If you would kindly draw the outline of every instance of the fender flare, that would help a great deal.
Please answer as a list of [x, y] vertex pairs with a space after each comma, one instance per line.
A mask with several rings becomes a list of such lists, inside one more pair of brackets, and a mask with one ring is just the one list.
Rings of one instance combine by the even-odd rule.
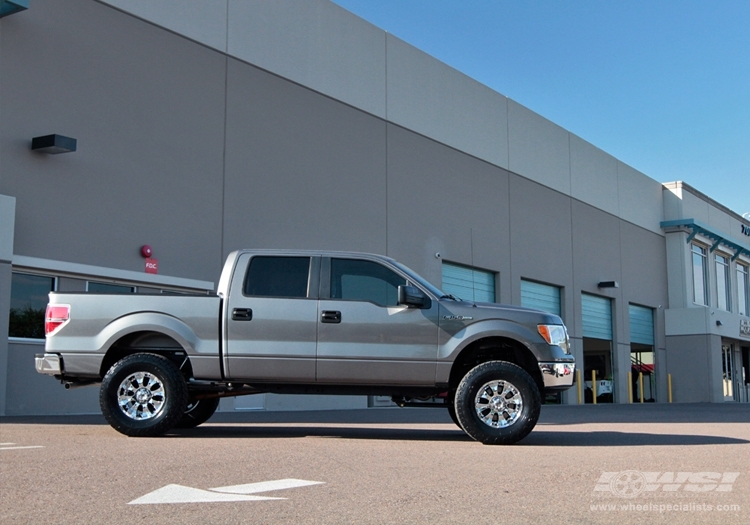
[[439, 348], [439, 360], [455, 361], [466, 348], [477, 341], [484, 339], [498, 337], [513, 340], [527, 349], [538, 360], [534, 343], [543, 342], [541, 336], [523, 325], [507, 320], [490, 319], [476, 322], [466, 326], [455, 334]]
[[114, 344], [125, 336], [137, 332], [151, 332], [163, 334], [175, 340], [190, 355], [195, 354], [200, 341], [190, 327], [180, 320], [172, 316], [157, 312], [138, 312], [121, 317], [110, 322], [95, 338], [98, 347], [105, 355]]

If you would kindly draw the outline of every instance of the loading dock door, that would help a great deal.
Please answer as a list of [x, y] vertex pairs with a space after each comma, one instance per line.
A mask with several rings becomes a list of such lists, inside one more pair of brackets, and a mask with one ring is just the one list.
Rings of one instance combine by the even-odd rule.
[[612, 347], [613, 333], [611, 299], [588, 294], [582, 294], [582, 323], [583, 339], [585, 402], [593, 402], [593, 396], [592, 371], [596, 370], [596, 402], [613, 402], [614, 385], [612, 363]]
[[612, 322], [611, 299], [587, 294], [582, 294], [582, 311], [583, 337], [612, 341]]
[[[646, 401], [656, 401], [656, 384], [654, 350], [654, 309], [631, 304], [629, 304], [629, 321], [630, 337], [632, 385], [633, 401], [638, 401], [642, 398]], [[639, 380], [641, 374], [644, 381]], [[641, 393], [641, 384], [644, 388]]]
[[561, 315], [561, 295], [559, 287], [533, 282], [534, 281], [521, 280], [521, 305], [524, 307], [533, 308], [552, 313], [556, 315]]
[[443, 262], [442, 267], [442, 290], [447, 294], [452, 294], [464, 300], [470, 301], [494, 303], [496, 301], [495, 286], [495, 274], [491, 272], [481, 270], [474, 268]]

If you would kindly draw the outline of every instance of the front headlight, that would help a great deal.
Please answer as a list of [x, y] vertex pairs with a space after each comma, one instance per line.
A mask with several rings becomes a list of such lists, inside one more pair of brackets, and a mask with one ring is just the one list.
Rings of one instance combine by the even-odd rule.
[[564, 325], [538, 325], [538, 331], [539, 333], [549, 345], [559, 346], [567, 354], [571, 353], [567, 331]]

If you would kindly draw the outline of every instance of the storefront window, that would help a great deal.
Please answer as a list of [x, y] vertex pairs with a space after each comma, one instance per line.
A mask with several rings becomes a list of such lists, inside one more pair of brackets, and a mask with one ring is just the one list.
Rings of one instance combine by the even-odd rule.
[[729, 311], [731, 310], [731, 292], [729, 266], [729, 258], [718, 254], [715, 256], [717, 288], [717, 307], [722, 310]]
[[707, 286], [708, 282], [707, 275], [707, 263], [706, 265], [707, 252], [706, 248], [693, 243], [692, 248], [693, 285], [694, 298], [693, 299], [694, 303], [701, 305], [708, 306], [708, 291]]
[[9, 337], [44, 339], [44, 319], [49, 292], [53, 290], [55, 280], [51, 277], [18, 273], [13, 273], [11, 284], [11, 300], [9, 322]]
[[106, 283], [94, 282], [87, 282], [87, 291], [91, 293], [120, 294], [126, 294], [135, 293], [136, 291], [135, 287], [129, 286]]
[[742, 264], [737, 264], [737, 276], [738, 298], [738, 313], [741, 315], [748, 316], [748, 267]]

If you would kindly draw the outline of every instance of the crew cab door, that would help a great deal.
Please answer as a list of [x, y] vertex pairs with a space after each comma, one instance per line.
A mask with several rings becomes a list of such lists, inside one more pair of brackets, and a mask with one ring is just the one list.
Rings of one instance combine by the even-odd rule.
[[379, 385], [435, 385], [438, 335], [438, 302], [432, 300], [428, 308], [411, 308], [397, 305], [398, 286], [409, 284], [401, 274], [378, 261], [353, 258], [322, 258], [320, 312], [318, 322], [317, 383]]
[[236, 274], [232, 282], [225, 312], [225, 343], [224, 364], [226, 378], [280, 382], [315, 382], [315, 372], [317, 313], [317, 294], [319, 279], [320, 258], [308, 256], [285, 256], [242, 254], [238, 260]]

